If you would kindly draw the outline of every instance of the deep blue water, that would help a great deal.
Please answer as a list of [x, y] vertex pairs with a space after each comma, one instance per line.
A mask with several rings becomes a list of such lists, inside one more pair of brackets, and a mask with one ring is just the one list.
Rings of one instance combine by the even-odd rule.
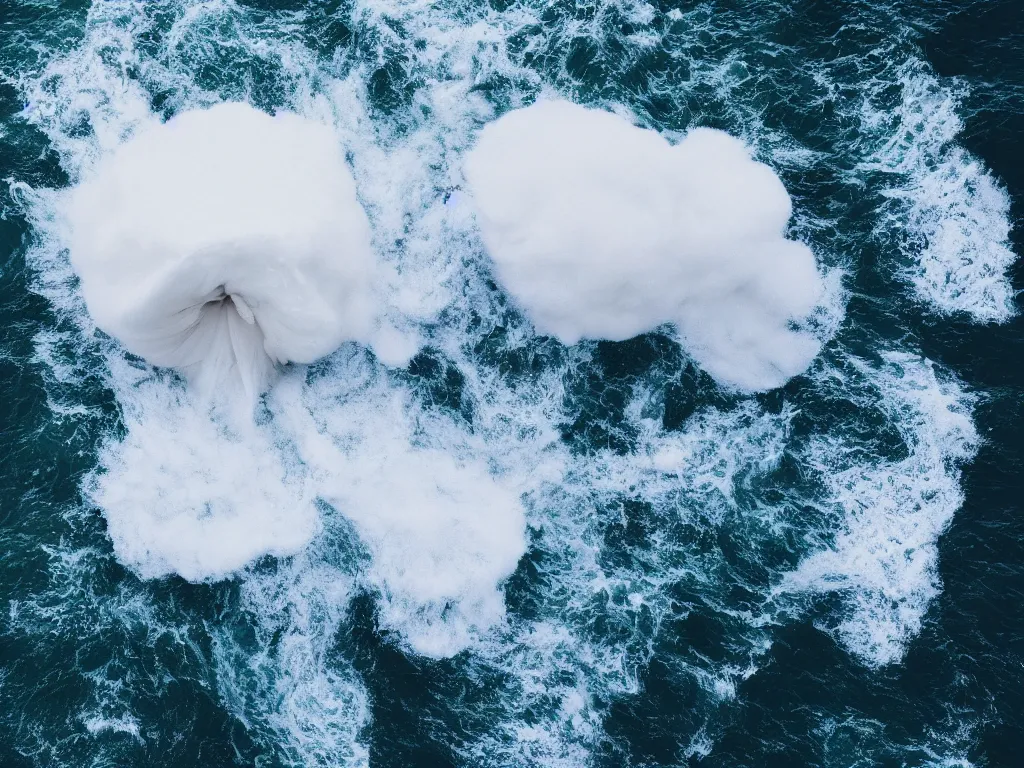
[[[712, 2], [696, 4], [621, 2], [173, 2], [13, 3], [0, 4], [0, 451], [0, 766], [1012, 766], [1024, 764], [1024, 523], [1021, 515], [1024, 328], [1019, 311], [1024, 115], [1024, 11], [1014, 2]], [[379, 250], [436, 303], [415, 317], [427, 344], [406, 369], [387, 369], [353, 346], [308, 369], [290, 371], [261, 414], [266, 441], [230, 460], [200, 421], [175, 430], [180, 383], [128, 356], [88, 323], [69, 268], [52, 199], [142, 122], [226, 99], [244, 99], [265, 110], [288, 108], [335, 123], [344, 138]], [[780, 174], [795, 201], [793, 229], [835, 279], [840, 321], [810, 372], [763, 396], [723, 392], [666, 334], [567, 347], [537, 335], [491, 280], [475, 226], [444, 206], [479, 125], [546, 92], [623, 112], [674, 139], [695, 124], [739, 134]], [[345, 511], [320, 502], [321, 533], [295, 557], [265, 558], [227, 580], [193, 584], [175, 575], [152, 578], [118, 559], [95, 488], [99, 476], [126, 486], [128, 509], [177, 494], [200, 506], [218, 488], [188, 464], [150, 458], [159, 444], [217, 474], [252, 476], [252, 497], [289, 505], [292, 486], [273, 486], [245, 462], [285, 462], [314, 433], [369, 454], [410, 432], [421, 444], [478, 458], [522, 487], [530, 548], [502, 589], [506, 617], [491, 625], [478, 621], [472, 604], [422, 605], [398, 588], [393, 565], [409, 555], [391, 539], [376, 540]], [[419, 653], [416, 638], [424, 626], [452, 634], [446, 654]], [[457, 540], [435, 568], [458, 567]]]

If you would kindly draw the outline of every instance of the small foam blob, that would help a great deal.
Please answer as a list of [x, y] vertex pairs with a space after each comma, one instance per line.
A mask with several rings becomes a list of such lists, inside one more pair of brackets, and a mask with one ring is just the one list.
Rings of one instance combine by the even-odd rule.
[[370, 243], [370, 227], [336, 136], [329, 127], [288, 112], [270, 116], [242, 103], [223, 103], [207, 109], [183, 112], [164, 123], [152, 124], [100, 160], [93, 172], [71, 191], [67, 212], [70, 229], [70, 253], [90, 313], [100, 328], [154, 365], [179, 369], [207, 395], [239, 383], [252, 400], [269, 385], [276, 363], [310, 363], [350, 340], [368, 342], [377, 332], [373, 288], [377, 265]]
[[362, 458], [341, 488], [328, 497], [355, 525], [374, 557], [370, 576], [380, 590], [379, 619], [384, 626], [400, 631], [406, 643], [419, 654], [436, 658], [451, 656], [467, 646], [474, 632], [483, 632], [505, 618], [503, 583], [513, 572], [527, 547], [525, 514], [517, 494], [496, 480], [481, 463], [461, 464], [440, 450], [403, 450], [397, 446], [387, 457]]
[[544, 101], [507, 114], [485, 127], [465, 163], [465, 174], [477, 208], [484, 243], [493, 260], [496, 277], [527, 314], [538, 331], [571, 345], [582, 339], [624, 340], [673, 322], [688, 353], [724, 386], [755, 392], [776, 387], [805, 370], [821, 348], [815, 335], [794, 325], [810, 317], [824, 297], [824, 282], [809, 247], [784, 237], [793, 206], [784, 185], [770, 168], [753, 160], [743, 143], [721, 131], [697, 128], [674, 147], [658, 133], [636, 127], [617, 115], [560, 101]]

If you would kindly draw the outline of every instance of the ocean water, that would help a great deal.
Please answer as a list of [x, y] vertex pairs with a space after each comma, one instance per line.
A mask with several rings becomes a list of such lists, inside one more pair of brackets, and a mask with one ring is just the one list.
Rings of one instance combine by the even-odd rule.
[[[0, 6], [0, 484], [0, 766], [615, 766], [1017, 766], [1024, 732], [1024, 442], [1024, 327], [1019, 308], [1024, 116], [1024, 11], [1014, 1], [866, 0], [840, 4], [762, 0], [693, 3], [410, 0], [4, 2]], [[252, 428], [230, 429], [196, 406], [180, 378], [135, 359], [90, 323], [69, 264], [58, 197], [136, 129], [184, 110], [227, 100], [294, 111], [332, 126], [345, 146], [378, 252], [390, 267], [386, 312], [423, 345], [407, 367], [388, 367], [354, 343], [311, 367], [292, 366], [260, 404]], [[735, 395], [698, 370], [669, 332], [569, 347], [539, 335], [492, 279], [471, 206], [462, 193], [462, 159], [481, 126], [509, 110], [553, 94], [617, 112], [676, 141], [696, 125], [740, 135], [782, 178], [794, 199], [791, 235], [809, 243], [828, 278], [828, 308], [815, 320], [825, 348], [807, 372], [768, 394]]]

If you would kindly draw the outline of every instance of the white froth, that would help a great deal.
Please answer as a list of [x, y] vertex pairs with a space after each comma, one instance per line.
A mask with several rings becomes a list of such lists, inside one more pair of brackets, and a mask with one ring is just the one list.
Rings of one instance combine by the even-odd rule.
[[399, 628], [407, 642], [420, 654], [437, 657], [448, 656], [469, 644], [471, 630], [484, 631], [504, 618], [505, 606], [501, 584], [515, 569], [526, 548], [524, 514], [516, 494], [496, 483], [484, 467], [475, 462], [462, 466], [445, 453], [434, 450], [406, 451], [369, 460], [361, 457], [350, 484], [330, 499], [354, 522], [373, 553], [373, 568], [382, 594], [381, 619], [388, 626]]
[[327, 127], [286, 112], [272, 117], [241, 103], [224, 103], [208, 109], [183, 112], [163, 124], [150, 124], [107, 156], [71, 193], [68, 210], [71, 229], [70, 253], [88, 309], [98, 326], [152, 364], [182, 370], [208, 395], [240, 383], [250, 401], [267, 387], [276, 363], [310, 363], [349, 340], [369, 341], [374, 328], [373, 284], [375, 268], [368, 223], [336, 136]]
[[484, 128], [464, 167], [478, 210], [483, 237], [499, 280], [523, 307], [538, 331], [572, 345], [583, 338], [623, 340], [674, 322], [687, 352], [722, 384], [750, 391], [773, 389], [805, 370], [820, 349], [820, 340], [792, 325], [809, 317], [823, 297], [823, 282], [808, 247], [784, 236], [793, 207], [783, 184], [769, 167], [753, 161], [742, 143], [722, 132], [695, 128], [675, 147], [657, 133], [635, 127], [616, 115], [559, 101], [544, 101], [509, 113]]
[[901, 660], [909, 641], [919, 633], [923, 616], [940, 589], [937, 565], [937, 541], [963, 501], [959, 468], [977, 450], [978, 436], [970, 416], [971, 397], [954, 381], [938, 375], [930, 361], [905, 353], [888, 353], [884, 367], [870, 375], [880, 395], [879, 404], [900, 431], [909, 454], [900, 461], [869, 463], [849, 461], [857, 453], [837, 441], [823, 438], [814, 445], [810, 459], [822, 476], [834, 504], [842, 511], [843, 527], [832, 546], [805, 559], [783, 584], [785, 590], [840, 593], [846, 599], [849, 615], [834, 628], [828, 628], [848, 649], [868, 664], [879, 666]]
[[213, 628], [212, 648], [218, 672], [217, 686], [226, 708], [252, 731], [269, 730], [280, 750], [289, 756], [292, 764], [313, 768], [368, 768], [369, 754], [359, 735], [371, 721], [369, 696], [355, 669], [331, 652], [353, 591], [352, 563], [339, 562], [346, 553], [333, 551], [331, 540], [322, 536], [302, 554], [272, 570], [250, 574], [241, 584], [240, 591], [247, 628], [251, 627], [251, 637], [228, 621]]
[[[404, 397], [382, 387], [379, 381], [359, 397], [347, 396], [348, 402], [338, 402], [342, 392], [336, 382], [324, 380], [316, 389], [300, 394], [290, 381], [276, 393], [272, 405], [296, 440], [300, 457], [315, 480], [319, 495], [351, 521], [372, 557], [367, 580], [380, 597], [379, 620], [418, 653], [435, 657], [452, 656], [505, 617], [503, 582], [515, 569], [526, 548], [524, 513], [517, 489], [498, 478], [479, 459], [452, 456], [461, 449], [459, 436], [446, 434], [450, 428], [442, 421], [417, 425], [444, 447], [416, 446], [411, 443], [415, 417]], [[354, 356], [336, 361], [341, 380], [358, 381], [365, 373], [364, 364]]]
[[130, 736], [140, 743], [144, 743], [141, 734], [138, 720], [132, 714], [125, 714], [116, 718], [111, 718], [100, 715], [87, 716], [83, 720], [83, 724], [90, 735], [95, 736], [102, 733], [120, 733]]
[[[271, 397], [273, 421], [256, 425], [214, 419], [188, 395], [126, 363], [118, 349], [103, 343], [109, 379], [125, 414], [126, 436], [106, 445], [88, 494], [104, 513], [119, 561], [147, 577], [175, 573], [192, 580], [218, 579], [236, 572], [263, 555], [291, 555], [301, 552], [319, 528], [315, 499], [321, 496], [351, 518], [374, 558], [364, 580], [380, 594], [382, 621], [415, 649], [434, 655], [454, 654], [505, 614], [501, 583], [513, 571], [525, 548], [525, 524], [517, 490], [493, 478], [486, 462], [474, 456], [448, 457], [444, 434], [432, 436], [438, 447], [412, 446], [409, 408], [387, 409], [395, 385], [385, 386], [344, 406], [306, 394], [302, 375], [284, 375], [280, 393]], [[443, 288], [446, 253], [437, 247], [448, 235], [443, 201], [430, 186], [429, 168], [444, 148], [429, 127], [414, 135], [405, 147], [381, 148], [365, 135], [373, 132], [357, 81], [332, 82], [328, 96], [295, 105], [312, 123], [291, 115], [270, 118], [238, 104], [185, 114], [158, 126], [133, 92], [120, 92], [113, 83], [101, 101], [106, 107], [88, 112], [100, 135], [107, 136], [121, 117], [140, 137], [119, 150], [116, 140], [65, 144], [69, 164], [89, 179], [102, 178], [108, 162], [141, 183], [140, 169], [120, 169], [119, 155], [154, 141], [183, 120], [206, 119], [226, 109], [265, 124], [294, 123], [327, 134], [312, 124], [332, 123], [348, 144], [361, 141], [354, 160], [375, 216], [374, 242], [391, 260], [402, 259], [402, 269], [380, 270], [394, 315], [374, 330], [375, 352], [392, 360], [412, 353], [402, 314], [422, 320], [450, 300]], [[72, 71], [99, 67], [97, 50], [132, 42], [107, 38], [108, 28], [98, 25], [88, 45], [67, 67], [54, 65], [71, 91], [83, 87]], [[62, 257], [47, 250], [47, 294], [73, 311], [87, 332], [92, 328], [77, 312]], [[177, 232], [173, 220], [155, 222], [161, 237], [176, 237], [190, 247], [222, 227], [202, 210], [189, 210], [205, 228], [198, 233]], [[238, 327], [246, 326], [247, 308], [258, 323], [260, 307], [245, 291], [242, 302], [216, 308]], [[43, 121], [42, 111], [54, 112], [46, 98], [62, 102], [72, 96], [60, 90], [55, 98], [41, 92], [40, 121], [59, 138], [71, 120]], [[290, 206], [307, 206], [309, 190], [300, 191], [273, 214], [286, 217]], [[342, 354], [333, 386], [342, 394], [350, 383]], [[162, 174], [175, 158], [146, 157], [140, 163]], [[276, 228], [279, 223], [252, 220], [238, 211], [237, 227]], [[48, 210], [38, 223], [53, 238], [61, 237]], [[320, 199], [306, 215], [313, 218], [339, 200]], [[187, 161], [192, 173], [207, 173], [196, 166], [203, 158]], [[437, 98], [465, 106], [466, 102], [440, 93]], [[247, 169], [240, 180], [259, 184]], [[230, 184], [218, 173], [213, 185]], [[215, 117], [215, 132], [228, 124]], [[293, 458], [290, 443], [300, 447]]]
[[305, 546], [318, 528], [318, 516], [311, 490], [299, 466], [288, 466], [282, 451], [267, 432], [244, 422], [230, 427], [213, 419], [205, 409], [197, 408], [184, 394], [166, 390], [166, 384], [148, 385], [150, 398], [143, 408], [126, 413], [127, 434], [122, 441], [107, 443], [102, 456], [103, 471], [93, 475], [89, 497], [103, 511], [118, 560], [148, 578], [175, 573], [191, 581], [222, 579], [263, 555], [291, 556]]
[[861, 167], [882, 170], [895, 177], [885, 193], [892, 204], [883, 209], [882, 227], [891, 228], [908, 265], [902, 271], [920, 297], [941, 314], [964, 313], [979, 322], [1004, 322], [1015, 314], [1014, 291], [1007, 273], [1016, 258], [1008, 243], [1011, 226], [1009, 194], [980, 160], [955, 142], [964, 125], [957, 111], [965, 90], [957, 83], [944, 85], [924, 63], [912, 59], [900, 71], [903, 93], [896, 110], [865, 109], [865, 120], [870, 128], [884, 127], [890, 136]]

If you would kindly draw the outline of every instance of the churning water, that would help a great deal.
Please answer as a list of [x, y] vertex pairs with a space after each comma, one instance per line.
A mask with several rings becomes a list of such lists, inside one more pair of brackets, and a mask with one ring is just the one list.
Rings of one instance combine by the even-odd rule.
[[[1012, 2], [858, 0], [850, 3], [474, 0], [99, 0], [69, 3], [9, 0], [0, 7], [0, 417], [3, 430], [0, 499], [0, 764], [7, 766], [650, 766], [1014, 766], [1024, 731], [1024, 519], [1021, 514], [1023, 335], [1016, 299], [1024, 115], [1024, 13]], [[290, 366], [258, 404], [253, 424], [218, 420], [171, 371], [151, 368], [93, 325], [69, 259], [61, 198], [130, 136], [177, 113], [225, 101], [296, 113], [335, 131], [387, 276], [378, 311], [419, 350], [406, 365], [384, 365], [372, 348], [351, 342], [312, 366]], [[539, 332], [493, 275], [463, 166], [483, 127], [515, 108], [558, 97], [616, 113], [677, 143], [695, 126], [737, 135], [781, 178], [794, 201], [788, 236], [810, 245], [822, 275], [824, 298], [808, 329], [823, 349], [805, 373], [766, 393], [746, 394], [718, 385], [670, 326], [625, 341], [564, 343]], [[569, 206], [540, 167], [541, 198]]]

